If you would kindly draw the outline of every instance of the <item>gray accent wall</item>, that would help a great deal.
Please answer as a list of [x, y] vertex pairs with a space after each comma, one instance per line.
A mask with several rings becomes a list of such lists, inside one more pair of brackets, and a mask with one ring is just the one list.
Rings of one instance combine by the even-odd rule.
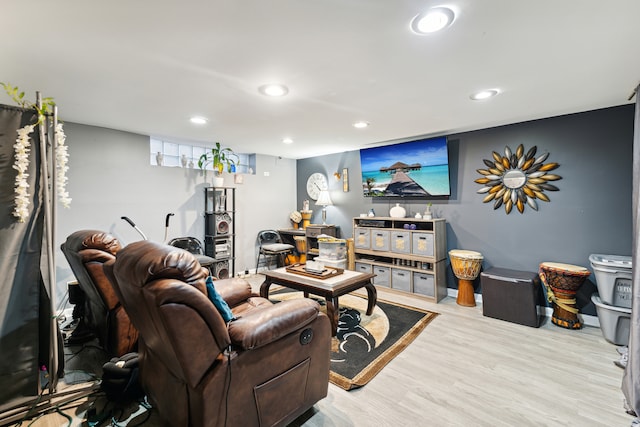
[[[59, 247], [69, 234], [80, 229], [96, 229], [110, 232], [125, 245], [143, 238], [120, 217], [129, 216], [151, 241], [164, 241], [165, 217], [170, 211], [175, 214], [170, 221], [168, 239], [189, 235], [204, 240], [204, 187], [211, 184], [213, 178], [198, 169], [173, 168], [150, 165], [149, 137], [116, 130], [65, 122], [66, 142], [69, 148], [68, 190], [73, 200], [69, 210], [58, 205], [58, 221], [56, 233], [56, 256], [58, 289], [60, 299], [66, 290], [66, 282], [75, 279]], [[256, 160], [256, 175], [243, 175], [244, 184], [235, 184], [232, 176], [225, 173], [225, 186], [236, 187], [236, 273], [254, 269], [256, 260], [256, 237], [259, 230], [267, 228], [282, 228], [290, 226], [289, 213], [295, 209], [296, 161], [271, 156], [257, 155]]]
[[[405, 200], [400, 203], [407, 211], [407, 217], [424, 211], [428, 201], [432, 202], [435, 216], [447, 219], [447, 249], [463, 249], [479, 251], [484, 255], [483, 270], [495, 267], [537, 272], [540, 262], [551, 261], [579, 265], [591, 269], [588, 258], [592, 253], [632, 255], [632, 222], [631, 211], [632, 177], [633, 104], [616, 107], [526, 122], [469, 132], [448, 135], [449, 147], [451, 194], [450, 198]], [[555, 183], [561, 191], [547, 193], [550, 203], [539, 201], [538, 212], [527, 206], [522, 215], [514, 208], [508, 216], [503, 207], [493, 210], [493, 202], [482, 203], [484, 195], [476, 193], [482, 187], [473, 181], [482, 176], [475, 171], [485, 167], [482, 159], [492, 159], [492, 150], [502, 154], [506, 145], [514, 150], [522, 143], [526, 150], [536, 145], [539, 155], [545, 152], [551, 153], [545, 163], [556, 162], [561, 166], [553, 172], [563, 177]], [[315, 171], [327, 174], [334, 206], [327, 207], [328, 222], [339, 225], [343, 237], [352, 237], [352, 218], [373, 208], [378, 216], [386, 216], [398, 200], [365, 198], [362, 194], [359, 151], [349, 152], [298, 160], [297, 171], [298, 188], [297, 203], [299, 209], [307, 196], [305, 186], [307, 177]], [[333, 173], [345, 167], [350, 171], [350, 192], [342, 192], [342, 182], [335, 179]], [[593, 275], [580, 292], [578, 306], [587, 306], [589, 296], [595, 289]], [[447, 285], [456, 289], [457, 284], [449, 265]], [[314, 222], [320, 222], [320, 209], [312, 204]], [[475, 284], [477, 293], [481, 291], [478, 279]]]

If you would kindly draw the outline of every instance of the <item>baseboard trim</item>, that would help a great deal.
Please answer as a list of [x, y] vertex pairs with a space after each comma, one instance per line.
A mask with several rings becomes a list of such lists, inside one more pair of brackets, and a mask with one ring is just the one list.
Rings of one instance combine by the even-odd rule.
[[[599, 320], [597, 316], [589, 315], [580, 313], [579, 315], [584, 325], [599, 328], [600, 326]], [[538, 306], [539, 314], [543, 314], [547, 317], [551, 317], [554, 310], [550, 307], [546, 307]], [[451, 288], [447, 288], [447, 296], [454, 298], [457, 298], [458, 290]], [[482, 294], [478, 294], [474, 293], [474, 298], [477, 304], [482, 304]]]

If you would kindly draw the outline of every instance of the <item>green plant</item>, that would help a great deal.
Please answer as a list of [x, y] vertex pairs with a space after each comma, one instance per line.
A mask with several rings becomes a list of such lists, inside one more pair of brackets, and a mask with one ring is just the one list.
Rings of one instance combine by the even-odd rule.
[[235, 172], [237, 163], [239, 159], [232, 149], [228, 147], [222, 148], [220, 143], [216, 142], [214, 147], [208, 152], [201, 155], [198, 161], [198, 168], [205, 169], [210, 163], [212, 166], [214, 171], [219, 174], [223, 172], [226, 169], [229, 173]]
[[372, 191], [373, 186], [375, 182], [375, 178], [371, 177], [367, 177], [366, 180], [367, 192], [370, 194]]
[[24, 99], [25, 93], [16, 86], [0, 82], [0, 84], [4, 89], [8, 96], [10, 96], [15, 103], [21, 107], [26, 108], [34, 108], [38, 114], [38, 125], [42, 122], [47, 114], [51, 114], [56, 104], [55, 103], [53, 98], [49, 97], [42, 98], [41, 102], [42, 106], [38, 108], [37, 104], [29, 102], [28, 100]]

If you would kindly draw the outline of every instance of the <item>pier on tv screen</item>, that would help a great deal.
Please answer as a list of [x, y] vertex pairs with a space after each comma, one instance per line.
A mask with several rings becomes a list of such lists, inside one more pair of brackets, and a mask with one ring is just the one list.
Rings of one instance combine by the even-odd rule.
[[450, 196], [449, 166], [447, 144], [447, 137], [438, 137], [364, 149], [359, 150], [362, 170], [362, 182], [363, 194], [368, 197], [427, 197]]

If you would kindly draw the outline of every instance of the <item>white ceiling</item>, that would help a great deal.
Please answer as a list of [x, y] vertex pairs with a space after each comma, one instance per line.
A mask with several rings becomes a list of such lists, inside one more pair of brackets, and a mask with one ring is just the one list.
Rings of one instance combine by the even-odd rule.
[[[0, 34], [0, 81], [21, 87], [33, 99], [36, 90], [55, 98], [63, 120], [194, 142], [220, 141], [238, 152], [254, 152], [291, 158], [302, 158], [357, 149], [370, 144], [416, 136], [446, 135], [456, 132], [624, 104], [640, 78], [640, 0], [547, 0], [527, 1], [501, 0], [454, 0], [450, 2], [405, 0], [116, 0], [101, 2], [82, 0], [2, 0]], [[409, 31], [409, 20], [429, 7], [447, 4], [459, 12], [453, 25], [439, 34], [418, 36]], [[268, 98], [258, 93], [257, 86], [278, 81], [288, 85], [290, 93], [284, 98]], [[497, 87], [503, 92], [495, 99], [479, 102], [468, 99], [472, 91]], [[209, 118], [208, 125], [196, 126], [187, 121], [194, 114]], [[352, 127], [353, 121], [366, 120], [372, 125], [363, 131]], [[283, 137], [293, 138], [294, 144], [282, 144]], [[12, 103], [1, 94], [0, 103]]]

